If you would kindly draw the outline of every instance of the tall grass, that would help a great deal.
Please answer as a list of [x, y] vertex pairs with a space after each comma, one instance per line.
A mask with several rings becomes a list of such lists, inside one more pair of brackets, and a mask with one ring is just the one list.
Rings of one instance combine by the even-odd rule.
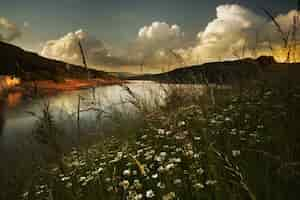
[[295, 16], [293, 18], [291, 24], [293, 24], [289, 28], [289, 30], [284, 30], [282, 26], [274, 16], [271, 11], [265, 8], [262, 8], [263, 11], [270, 20], [271, 20], [280, 36], [281, 41], [282, 39], [283, 47], [287, 53], [286, 58], [286, 62], [288, 63], [297, 61], [296, 59], [298, 40], [297, 35], [299, 28], [299, 12], [300, 10], [299, 5], [300, 5], [298, 0], [298, 5]]
[[[144, 125], [127, 131], [134, 121], [128, 121], [120, 125], [118, 131], [134, 136], [129, 140], [124, 138], [112, 136], [86, 149], [75, 149], [62, 157], [64, 171], [60, 170], [59, 165], [52, 165], [41, 172], [33, 187], [27, 187], [23, 194], [24, 199], [42, 199], [46, 198], [61, 199], [143, 199], [147, 198], [158, 199], [269, 199], [297, 199], [299, 183], [300, 168], [299, 145], [296, 132], [300, 128], [296, 121], [299, 116], [299, 99], [294, 99], [292, 106], [294, 110], [290, 114], [293, 118], [285, 119], [289, 111], [284, 96], [284, 88], [274, 87], [265, 83], [263, 93], [260, 86], [254, 85], [245, 87], [241, 94], [233, 91], [214, 89], [215, 106], [211, 99], [211, 95], [207, 95], [207, 88], [194, 86], [170, 85], [163, 88], [165, 100], [163, 104], [159, 103], [152, 107], [128, 87], [123, 86], [130, 98], [128, 102], [136, 108]], [[293, 93], [296, 97], [300, 91], [294, 88]]]

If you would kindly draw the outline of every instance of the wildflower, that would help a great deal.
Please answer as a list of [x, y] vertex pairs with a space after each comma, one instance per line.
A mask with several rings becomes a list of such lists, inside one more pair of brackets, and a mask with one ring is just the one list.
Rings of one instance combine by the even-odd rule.
[[116, 158], [114, 159], [109, 161], [110, 165], [111, 164], [115, 163], [119, 161], [120, 160]]
[[137, 174], [137, 170], [133, 170], [132, 173], [132, 175], [136, 176]]
[[123, 157], [123, 152], [118, 152], [117, 154], [117, 158], [120, 159]]
[[180, 163], [181, 162], [181, 158], [176, 158], [172, 160], [176, 163]]
[[133, 164], [130, 162], [129, 162], [125, 165], [128, 167], [132, 166]]
[[198, 168], [196, 172], [200, 175], [202, 175], [204, 172], [205, 171], [201, 168], [199, 168], [199, 170]]
[[218, 182], [215, 180], [208, 180], [204, 183], [207, 185], [214, 185]]
[[191, 150], [190, 150], [186, 152], [186, 156], [189, 157], [193, 157], [194, 152]]
[[164, 183], [160, 182], [158, 182], [157, 185], [157, 187], [161, 189], [165, 189], [166, 187], [166, 185]]
[[154, 160], [155, 158], [155, 161], [160, 162], [164, 161], [166, 156], [167, 156], [167, 153], [166, 152], [162, 152], [158, 155], [160, 156], [155, 156]]
[[232, 156], [235, 157], [239, 156], [241, 154], [240, 150], [232, 150]]
[[100, 174], [104, 169], [101, 167], [99, 167], [94, 173], [96, 174]]
[[83, 176], [79, 178], [79, 182], [82, 182], [86, 180], [86, 177]]
[[149, 136], [145, 135], [144, 135], [140, 138], [143, 139], [145, 139]]
[[95, 178], [93, 176], [89, 175], [84, 181], [82, 184], [84, 186], [89, 182], [93, 180]]
[[230, 133], [232, 135], [236, 135], [237, 134], [237, 130], [236, 129], [232, 129]]
[[137, 154], [142, 154], [143, 153], [143, 149], [141, 149], [137, 151]]
[[164, 159], [164, 157], [159, 156], [155, 156], [154, 160], [158, 162], [162, 162]]
[[213, 119], [209, 122], [212, 124], [214, 124], [218, 122], [214, 119]]
[[176, 179], [172, 182], [176, 185], [177, 185], [182, 183], [181, 179]]
[[142, 185], [138, 179], [135, 179], [133, 183], [134, 187], [138, 190], [142, 188]]
[[165, 167], [166, 172], [167, 171], [169, 171], [169, 170], [174, 168], [175, 166], [175, 164], [171, 163], [169, 164]]
[[154, 190], [150, 190], [146, 191], [146, 197], [149, 198], [153, 198], [155, 195], [153, 191]]
[[203, 189], [205, 186], [204, 185], [200, 183], [197, 183], [192, 186], [196, 189], [198, 189], [196, 190]]
[[108, 192], [114, 191], [112, 190], [114, 189], [113, 186], [109, 186], [107, 189]]
[[185, 138], [185, 136], [183, 135], [176, 135], [175, 138], [177, 140], [184, 140]]
[[166, 132], [165, 131], [164, 129], [158, 129], [158, 134], [162, 135]]
[[253, 133], [249, 134], [249, 136], [254, 137], [254, 138], [258, 136], [256, 135], [258, 134]]
[[225, 117], [225, 121], [228, 121], [226, 122], [231, 121], [231, 118], [229, 117]]
[[162, 197], [162, 200], [171, 200], [175, 199], [176, 195], [174, 192], [171, 192], [167, 194]]
[[53, 172], [57, 172], [59, 169], [60, 168], [56, 167], [52, 169]]
[[[77, 160], [73, 161], [70, 165], [76, 167], [80, 166], [80, 162]], [[57, 169], [58, 169], [58, 168], [57, 167]]]
[[155, 163], [151, 163], [149, 166], [150, 169], [153, 169], [155, 165], [153, 164]]
[[158, 178], [158, 174], [156, 174], [158, 173], [154, 174], [151, 176], [153, 179], [157, 179]]
[[151, 150], [149, 151], [148, 151], [144, 154], [150, 155], [155, 154], [155, 150]]
[[22, 194], [23, 199], [24, 198], [27, 198], [29, 194], [29, 192], [26, 192]]
[[65, 177], [61, 178], [61, 182], [62, 180], [63, 182], [69, 180], [71, 178], [69, 177]]
[[128, 188], [130, 184], [128, 180], [123, 180], [123, 181], [119, 183], [119, 186], [124, 187], [122, 188], [127, 189]]
[[185, 121], [181, 121], [179, 122], [178, 123], [178, 127], [181, 127], [186, 125], [186, 122]]
[[67, 188], [71, 188], [72, 187], [72, 183], [70, 182], [69, 181], [66, 185]]
[[143, 195], [141, 194], [136, 194], [134, 198], [134, 200], [139, 200], [143, 199]]
[[164, 173], [165, 169], [163, 166], [161, 166], [157, 169], [158, 171], [158, 172], [162, 173], [163, 171]]
[[79, 165], [81, 166], [85, 166], [86, 164], [86, 162], [82, 161], [80, 161]]
[[200, 141], [201, 139], [201, 137], [196, 137], [195, 135], [194, 140], [196, 141]]
[[124, 170], [123, 173], [124, 176], [130, 176], [131, 175], [131, 171], [128, 169], [126, 170]]
[[170, 131], [169, 131], [165, 132], [165, 134], [166, 136], [171, 135], [172, 132]]
[[159, 156], [162, 157], [166, 157], [167, 155], [167, 153], [165, 152], [161, 152]]
[[264, 127], [264, 125], [258, 125], [257, 128], [259, 129], [263, 129]]
[[154, 157], [151, 155], [149, 155], [145, 157], [145, 160], [150, 160]]
[[196, 159], [200, 158], [200, 154], [199, 153], [195, 153], [193, 157]]

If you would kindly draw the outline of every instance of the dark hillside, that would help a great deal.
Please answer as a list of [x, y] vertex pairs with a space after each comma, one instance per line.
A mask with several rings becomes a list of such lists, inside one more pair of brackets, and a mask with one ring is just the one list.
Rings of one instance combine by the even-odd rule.
[[[83, 67], [75, 65], [68, 64], [63, 62], [45, 58], [34, 53], [25, 51], [18, 47], [2, 42], [0, 42], [0, 75], [16, 75], [22, 78], [28, 80], [37, 79], [41, 80], [46, 79], [50, 79], [54, 80], [68, 78], [87, 78], [87, 70]], [[112, 76], [105, 72], [92, 69], [89, 69], [90, 76], [93, 78], [112, 78]]]
[[150, 80], [164, 82], [194, 83], [203, 83], [207, 82], [212, 83], [231, 83], [242, 80], [246, 80], [266, 78], [276, 80], [286, 79], [288, 77], [294, 80], [300, 80], [300, 64], [293, 64], [277, 63], [273, 57], [268, 57], [264, 56], [257, 59], [251, 59], [249, 58], [240, 60], [220, 62], [208, 63], [202, 65], [198, 65], [187, 67], [181, 68], [168, 72], [160, 74], [146, 75], [133, 77], [130, 79], [141, 80]]

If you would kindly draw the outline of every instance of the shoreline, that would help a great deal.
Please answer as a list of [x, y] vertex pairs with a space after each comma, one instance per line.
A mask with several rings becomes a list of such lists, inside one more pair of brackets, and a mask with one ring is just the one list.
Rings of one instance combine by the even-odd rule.
[[96, 87], [104, 86], [121, 85], [129, 82], [127, 81], [116, 79], [93, 79], [89, 80], [75, 79], [65, 79], [65, 81], [58, 83], [52, 80], [27, 81], [25, 81], [18, 85], [7, 89], [3, 91], [0, 90], [0, 100], [4, 98], [9, 108], [12, 108], [19, 104], [23, 99], [31, 99], [35, 97], [41, 97], [54, 96], [60, 93], [65, 92], [69, 92]]
[[127, 81], [116, 79], [92, 79], [88, 80], [76, 79], [65, 79], [64, 82], [56, 82], [52, 80], [26, 81], [17, 86], [8, 90], [11, 92], [23, 92], [27, 95], [30, 96], [38, 94], [39, 95], [50, 95], [60, 93], [58, 92], [72, 91], [102, 86], [119, 85], [126, 83], [127, 83]]

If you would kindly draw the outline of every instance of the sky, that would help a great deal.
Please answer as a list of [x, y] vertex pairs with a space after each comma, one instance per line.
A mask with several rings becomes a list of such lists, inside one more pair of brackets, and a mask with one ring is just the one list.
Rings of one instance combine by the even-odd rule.
[[[7, 37], [8, 34], [14, 33], [7, 38], [2, 39], [17, 45], [25, 49], [33, 51], [48, 57], [53, 57], [67, 61], [76, 60], [78, 55], [74, 55], [66, 50], [61, 49], [57, 50], [58, 43], [63, 41], [69, 45], [69, 40], [80, 36], [92, 46], [91, 51], [96, 52], [91, 58], [98, 60], [104, 60], [103, 66], [108, 62], [126, 65], [135, 64], [142, 62], [141, 60], [157, 60], [151, 57], [155, 54], [163, 56], [167, 51], [161, 47], [158, 47], [157, 43], [167, 44], [169, 49], [173, 49], [184, 54], [183, 49], [187, 50], [197, 46], [197, 38], [200, 33], [205, 31], [211, 22], [217, 19], [217, 8], [223, 5], [236, 5], [240, 8], [224, 8], [222, 12], [226, 13], [225, 9], [231, 9], [233, 14], [245, 13], [241, 10], [245, 9], [256, 16], [265, 16], [260, 8], [266, 8], [272, 11], [274, 16], [285, 15], [297, 7], [297, 0], [238, 0], [234, 1], [218, 0], [211, 0], [207, 1], [199, 0], [25, 0], [1, 0], [0, 15], [0, 36]], [[160, 34], [163, 30], [168, 31], [168, 36], [154, 36], [150, 38], [149, 34]], [[133, 58], [133, 55], [140, 51], [147, 52], [140, 56], [144, 59]], [[153, 38], [157, 39], [156, 44], [150, 44], [151, 42], [155, 43]], [[54, 41], [56, 41], [56, 48], [53, 48]], [[144, 27], [144, 38], [141, 31]], [[164, 63], [169, 59], [165, 59], [160, 63]], [[57, 56], [54, 51], [60, 52]], [[126, 52], [131, 52], [131, 55], [127, 55]], [[71, 33], [70, 37], [66, 37]]]

